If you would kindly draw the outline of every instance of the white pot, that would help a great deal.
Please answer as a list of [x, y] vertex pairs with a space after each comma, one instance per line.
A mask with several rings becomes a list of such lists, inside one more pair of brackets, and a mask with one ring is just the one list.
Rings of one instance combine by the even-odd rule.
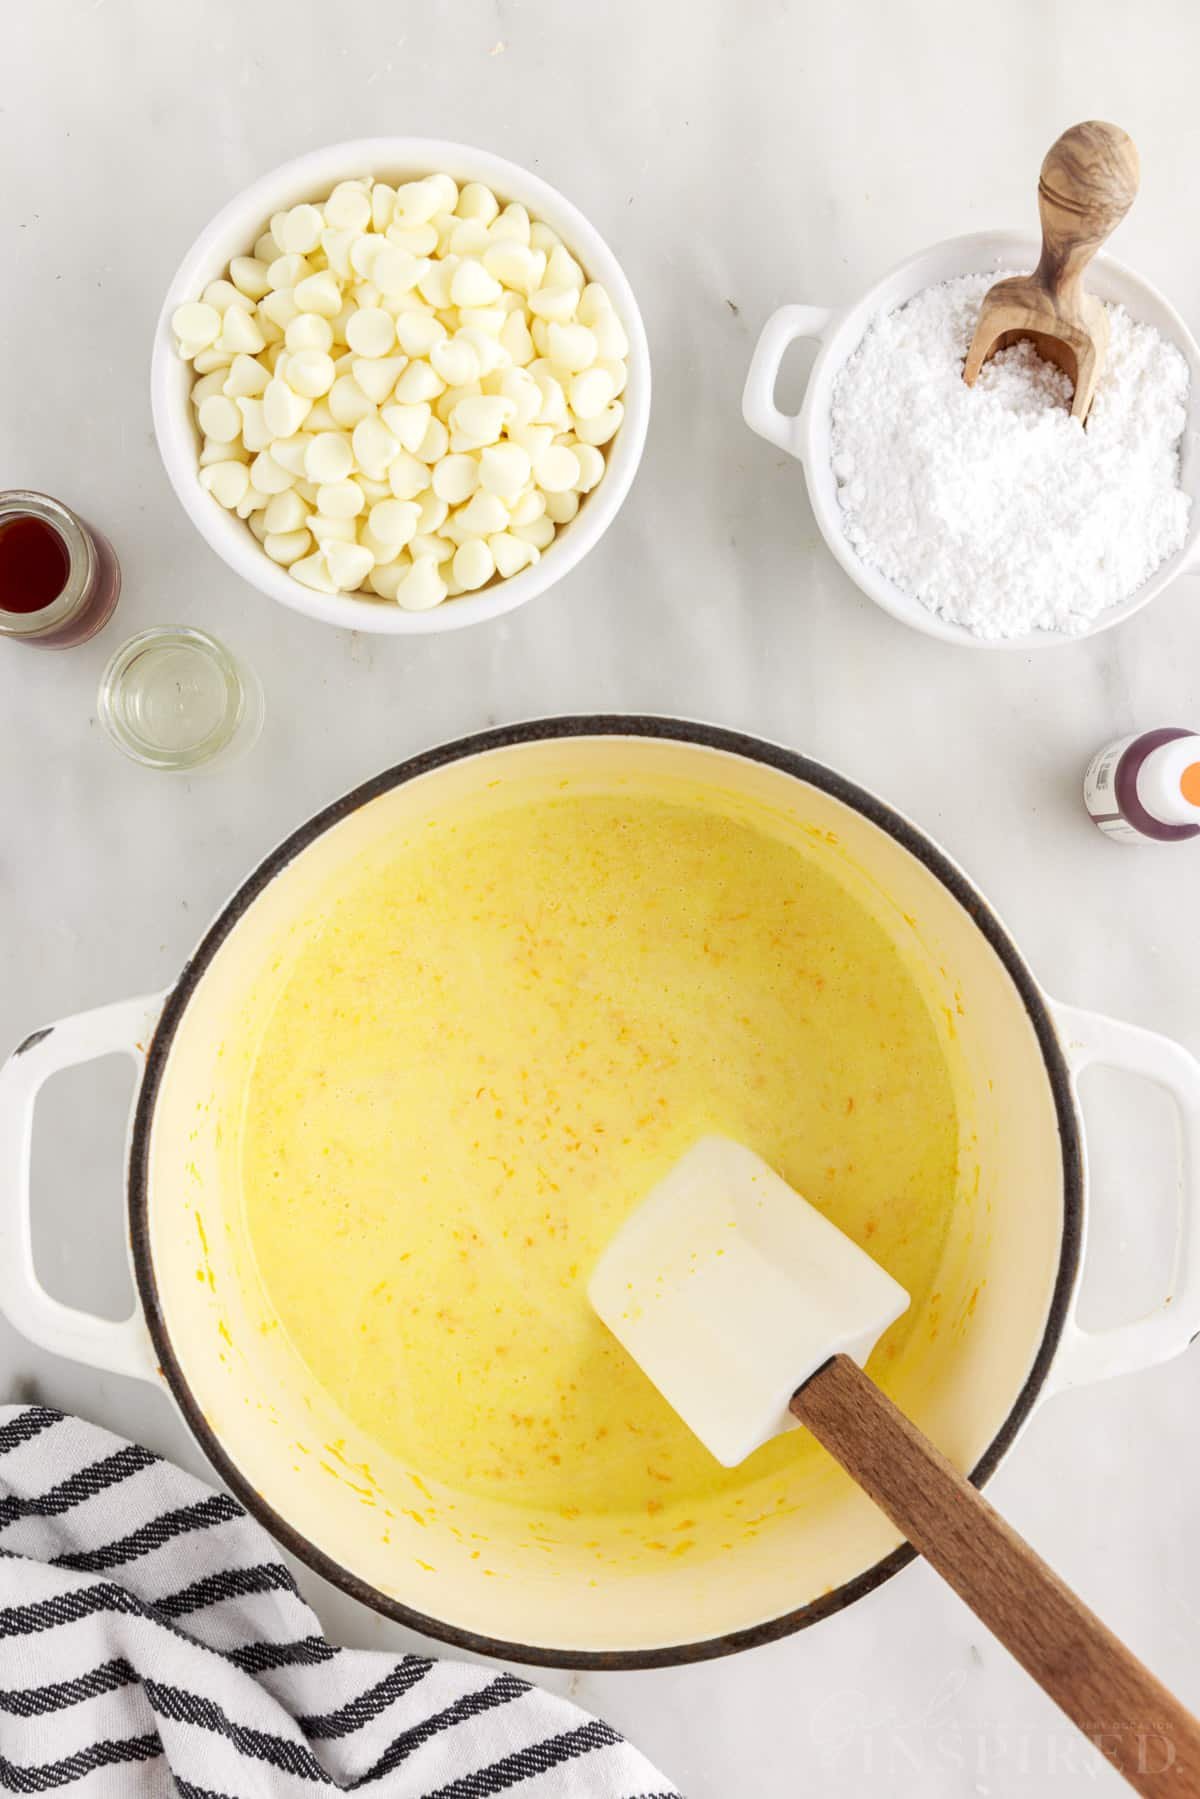
[[[649, 418], [651, 384], [649, 350], [636, 299], [621, 266], [601, 235], [565, 197], [541, 178], [489, 152], [456, 143], [424, 138], [380, 137], [328, 145], [271, 170], [229, 202], [194, 241], [169, 285], [157, 323], [151, 367], [151, 396], [155, 434], [168, 477], [185, 511], [210, 546], [244, 580], [281, 604], [320, 621], [363, 632], [402, 635], [451, 631], [502, 616], [551, 587], [585, 556], [612, 522], [630, 487], [640, 461]], [[310, 590], [269, 557], [245, 522], [219, 505], [199, 484], [199, 440], [189, 396], [195, 374], [178, 356], [170, 321], [180, 303], [198, 298], [207, 283], [225, 274], [232, 256], [247, 254], [276, 209], [325, 198], [338, 181], [369, 174], [395, 183], [436, 172], [447, 172], [461, 184], [475, 180], [489, 185], [503, 201], [518, 202], [559, 233], [588, 276], [606, 286], [629, 337], [629, 382], [622, 397], [625, 419], [606, 451], [607, 472], [534, 567], [424, 612], [408, 612], [396, 605], [349, 594], [327, 595]]]
[[[419, 1630], [520, 1661], [605, 1667], [657, 1665], [723, 1653], [807, 1626], [870, 1591], [911, 1556], [886, 1518], [829, 1463], [782, 1472], [764, 1523], [729, 1546], [715, 1539], [681, 1562], [594, 1518], [560, 1520], [534, 1540], [517, 1511], [456, 1494], [454, 1512], [412, 1496], [422, 1470], [381, 1466], [376, 1445], [346, 1430], [278, 1330], [266, 1334], [244, 1224], [221, 1176], [221, 1124], [245, 1082], [229, 1023], [333, 869], [380, 837], [517, 783], [531, 795], [558, 793], [565, 783], [694, 795], [698, 789], [738, 817], [759, 818], [833, 869], [899, 944], [936, 1017], [952, 1019], [964, 1175], [938, 1275], [940, 1313], [922, 1312], [893, 1370], [893, 1393], [959, 1467], [987, 1479], [1038, 1402], [1058, 1389], [1153, 1364], [1181, 1351], [1200, 1325], [1200, 1063], [1164, 1037], [1049, 1002], [992, 910], [962, 872], [917, 828], [844, 778], [789, 751], [715, 728], [672, 721], [615, 717], [553, 720], [511, 727], [441, 748], [385, 774], [313, 819], [265, 861], [217, 918], [171, 991], [66, 1019], [27, 1038], [0, 1073], [0, 1306], [16, 1328], [45, 1349], [167, 1387], [218, 1473], [284, 1544], [349, 1593]], [[29, 1178], [35, 1096], [51, 1073], [120, 1049], [143, 1070], [132, 1126], [128, 1173], [130, 1254], [140, 1307], [116, 1324], [65, 1306], [43, 1291], [33, 1265]], [[1170, 1290], [1147, 1316], [1103, 1333], [1083, 1330], [1075, 1310], [1086, 1232], [1084, 1136], [1075, 1091], [1081, 1069], [1099, 1061], [1159, 1082], [1175, 1099], [1184, 1130], [1178, 1250]], [[347, 1469], [369, 1464], [376, 1489]]]
[[[1134, 318], [1148, 323], [1177, 345], [1187, 359], [1191, 375], [1188, 424], [1181, 449], [1181, 483], [1193, 500], [1187, 541], [1128, 599], [1103, 611], [1084, 633], [1070, 634], [1039, 630], [1004, 639], [984, 639], [942, 618], [862, 561], [845, 535], [831, 459], [831, 403], [837, 376], [876, 316], [899, 307], [928, 286], [969, 273], [1033, 268], [1041, 248], [1037, 239], [1017, 233], [985, 232], [949, 239], [900, 264], [853, 305], [840, 311], [812, 305], [785, 305], [769, 318], [755, 347], [743, 394], [743, 417], [752, 430], [802, 463], [814, 516], [830, 550], [860, 590], [902, 623], [948, 642], [976, 649], [1033, 649], [1074, 642], [1118, 624], [1146, 605], [1180, 574], [1195, 568], [1200, 554], [1200, 350], [1183, 320], [1156, 289], [1113, 259], [1099, 255], [1088, 268], [1088, 288], [1103, 300], [1122, 303]], [[799, 338], [820, 343], [798, 416], [781, 413], [774, 400], [776, 382], [785, 351]]]

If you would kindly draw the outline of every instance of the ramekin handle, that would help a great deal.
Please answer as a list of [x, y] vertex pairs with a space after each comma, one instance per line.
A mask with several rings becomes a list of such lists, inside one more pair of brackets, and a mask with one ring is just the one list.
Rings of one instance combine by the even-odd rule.
[[775, 392], [779, 371], [786, 351], [795, 340], [803, 338], [820, 340], [832, 316], [830, 309], [804, 305], [787, 305], [777, 310], [765, 324], [755, 347], [743, 392], [742, 410], [746, 424], [760, 436], [792, 456], [799, 456], [798, 417], [783, 413], [775, 403]]
[[[156, 1381], [157, 1359], [139, 1306], [123, 1321], [109, 1321], [67, 1305], [50, 1295], [38, 1280], [33, 1258], [31, 1171], [35, 1107], [40, 1089], [53, 1073], [118, 1051], [130, 1055], [141, 1070], [166, 994], [158, 994], [119, 1002], [64, 1019], [29, 1035], [0, 1069], [0, 1309], [17, 1331], [39, 1347], [97, 1369]], [[80, 1203], [87, 1204], [87, 1193], [81, 1184]]]
[[1056, 1004], [1052, 1007], [1069, 1064], [1074, 1087], [1087, 1067], [1101, 1064], [1142, 1077], [1164, 1088], [1175, 1101], [1179, 1126], [1179, 1163], [1176, 1188], [1177, 1230], [1172, 1270], [1163, 1300], [1144, 1316], [1111, 1329], [1090, 1331], [1079, 1326], [1073, 1302], [1049, 1381], [1050, 1392], [1083, 1385], [1157, 1364], [1182, 1352], [1200, 1331], [1200, 1063], [1184, 1046], [1158, 1033], [1087, 1011]]

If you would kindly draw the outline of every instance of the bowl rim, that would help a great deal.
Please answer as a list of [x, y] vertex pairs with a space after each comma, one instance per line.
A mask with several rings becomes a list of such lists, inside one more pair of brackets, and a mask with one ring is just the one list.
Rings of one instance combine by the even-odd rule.
[[[1004, 638], [986, 639], [934, 612], [857, 556], [813, 471], [824, 459], [818, 439], [828, 419], [833, 380], [859, 343], [874, 314], [904, 302], [888, 292], [898, 281], [947, 256], [1011, 258], [1020, 266], [1040, 253], [1040, 238], [1030, 230], [996, 229], [947, 237], [898, 262], [849, 304], [832, 310], [820, 333], [821, 345], [813, 363], [796, 426], [796, 456], [803, 468], [810, 504], [826, 545], [859, 590], [899, 622], [942, 641], [970, 649], [1020, 651], [1055, 648], [1080, 643], [1118, 625], [1150, 603], [1178, 577], [1194, 569], [1200, 550], [1200, 499], [1193, 499], [1186, 541], [1131, 596], [1106, 608], [1080, 633], [1038, 630]], [[1200, 433], [1200, 346], [1179, 312], [1155, 285], [1117, 259], [1100, 252], [1089, 263], [1089, 277], [1108, 277], [1139, 290], [1164, 317], [1173, 340], [1188, 361], [1192, 376], [1184, 435]], [[945, 273], [926, 277], [922, 287], [954, 277]], [[968, 263], [959, 273], [976, 272]]]
[[[500, 618], [556, 584], [596, 544], [622, 505], [639, 466], [648, 427], [651, 398], [651, 361], [645, 328], [629, 277], [604, 237], [567, 197], [540, 176], [490, 151], [458, 142], [417, 136], [376, 136], [323, 145], [271, 168], [228, 200], [195, 237], [169, 281], [156, 324], [150, 367], [151, 411], [160, 457], [176, 496], [204, 540], [234, 573], [271, 599], [315, 620], [357, 631], [396, 636], [436, 634]], [[268, 558], [246, 523], [225, 513], [199, 485], [194, 427], [180, 378], [187, 371], [176, 352], [169, 321], [176, 307], [225, 272], [230, 256], [247, 248], [250, 231], [261, 231], [282, 202], [281, 191], [320, 193], [322, 187], [363, 172], [432, 172], [441, 169], [487, 183], [553, 224], [593, 278], [607, 287], [628, 336], [630, 380], [624, 395], [625, 415], [608, 451], [606, 474], [536, 566], [425, 612], [411, 612], [368, 597], [311, 591]]]
[[920, 862], [944, 886], [982, 933], [1012, 982], [1027, 1014], [1057, 1118], [1062, 1166], [1062, 1232], [1052, 1293], [1027, 1375], [998, 1431], [968, 1476], [980, 1488], [993, 1475], [1044, 1394], [1080, 1272], [1086, 1197], [1082, 1124], [1063, 1047], [1046, 995], [996, 911], [957, 863], [924, 831], [891, 805], [821, 762], [767, 739], [699, 721], [652, 715], [595, 714], [545, 717], [479, 732], [427, 749], [380, 773], [316, 813], [281, 842], [246, 878], [204, 933], [170, 991], [156, 1023], [134, 1109], [127, 1166], [127, 1223], [135, 1287], [165, 1385], [203, 1453], [227, 1487], [283, 1547], [341, 1591], [396, 1623], [469, 1652], [525, 1665], [603, 1671], [665, 1668], [720, 1658], [795, 1634], [871, 1593], [917, 1557], [905, 1542], [858, 1575], [807, 1603], [770, 1618], [695, 1641], [644, 1648], [585, 1650], [524, 1643], [453, 1624], [381, 1591], [313, 1543], [281, 1515], [235, 1464], [195, 1398], [174, 1347], [154, 1269], [150, 1222], [150, 1156], [154, 1111], [176, 1032], [200, 982], [223, 943], [272, 880], [324, 833], [357, 810], [402, 784], [461, 761], [510, 747], [552, 740], [623, 737], [675, 742], [755, 761], [816, 787], [859, 813]]

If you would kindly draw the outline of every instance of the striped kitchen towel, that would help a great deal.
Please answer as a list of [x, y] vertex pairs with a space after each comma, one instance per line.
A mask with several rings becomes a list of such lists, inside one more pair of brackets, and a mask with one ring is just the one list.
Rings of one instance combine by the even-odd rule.
[[80, 1799], [287, 1799], [360, 1789], [381, 1799], [486, 1799], [515, 1790], [521, 1799], [676, 1799], [677, 1791], [610, 1727], [511, 1674], [452, 1661], [331, 1646], [267, 1536], [238, 1503], [136, 1445], [44, 1406], [0, 1406], [0, 1793], [65, 1792]]

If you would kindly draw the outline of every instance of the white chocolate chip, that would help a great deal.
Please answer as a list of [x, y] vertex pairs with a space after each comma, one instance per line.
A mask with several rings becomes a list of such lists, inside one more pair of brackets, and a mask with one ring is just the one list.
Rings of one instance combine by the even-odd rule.
[[264, 450], [255, 458], [250, 470], [251, 483], [260, 494], [269, 496], [281, 493], [291, 486], [296, 477], [273, 457], [269, 450]]
[[429, 363], [422, 360], [412, 360], [394, 385], [396, 400], [405, 405], [431, 401], [443, 392], [446, 384]]
[[270, 288], [267, 264], [255, 256], [241, 256], [232, 258], [230, 265], [230, 279], [239, 291], [256, 301], [264, 297]]
[[400, 449], [414, 455], [419, 454], [425, 441], [426, 435], [433, 422], [429, 403], [407, 404], [396, 402], [382, 406], [379, 417], [396, 439]]
[[533, 545], [539, 550], [545, 550], [552, 542], [556, 533], [556, 527], [548, 517], [544, 515], [528, 524], [513, 527], [513, 534], [523, 541]]
[[225, 394], [228, 370], [222, 367], [211, 371], [194, 382], [190, 396], [191, 405], [197, 409], [211, 396]]
[[313, 543], [310, 532], [303, 527], [287, 532], [268, 532], [263, 539], [263, 548], [272, 560], [284, 566], [291, 566], [307, 554]]
[[481, 373], [481, 364], [478, 352], [472, 344], [458, 336], [435, 342], [429, 353], [430, 364], [441, 379], [450, 387], [460, 387], [470, 382], [479, 380]]
[[354, 479], [346, 478], [339, 481], [320, 484], [317, 489], [318, 510], [322, 515], [332, 518], [355, 518], [364, 510], [365, 501], [362, 489]]
[[454, 407], [450, 422], [450, 429], [461, 442], [461, 448], [479, 448], [496, 442], [515, 411], [514, 402], [501, 395], [482, 395], [464, 399]]
[[269, 378], [268, 372], [256, 358], [247, 354], [242, 354], [234, 357], [224, 381], [223, 392], [231, 398], [246, 397], [258, 397], [265, 391]]
[[628, 376], [628, 364], [622, 360], [603, 360], [594, 365], [607, 373], [612, 381], [614, 397], [618, 397], [624, 390], [627, 384]]
[[383, 233], [391, 222], [394, 214], [396, 189], [389, 184], [381, 181], [376, 181], [372, 184], [370, 195], [371, 225], [374, 232]]
[[281, 291], [293, 289], [297, 283], [312, 273], [312, 266], [302, 254], [283, 254], [267, 267], [268, 281], [271, 289]]
[[395, 344], [396, 338], [395, 322], [389, 313], [377, 307], [360, 307], [349, 319], [346, 329], [346, 342], [357, 355], [367, 358], [385, 357]]
[[576, 427], [576, 434], [582, 443], [600, 447], [610, 441], [620, 427], [624, 417], [624, 408], [621, 401], [616, 400], [597, 416], [578, 423]]
[[465, 506], [458, 509], [454, 516], [454, 524], [457, 531], [464, 540], [468, 536], [489, 537], [507, 529], [509, 525], [509, 513], [502, 500], [492, 493], [478, 491]]
[[465, 591], [472, 591], [483, 586], [496, 572], [495, 560], [487, 543], [479, 538], [471, 538], [460, 545], [453, 558], [452, 567], [455, 582]]
[[496, 571], [502, 578], [509, 578], [539, 560], [540, 554], [537, 547], [506, 531], [493, 535], [487, 542], [492, 554]]
[[573, 490], [580, 474], [579, 464], [573, 451], [563, 445], [553, 444], [533, 461], [533, 473], [536, 484], [549, 496]]
[[[303, 430], [286, 437], [275, 437], [270, 444], [270, 452], [276, 461], [298, 478], [303, 477], [306, 471], [305, 460], [308, 446], [315, 435], [309, 430]], [[272, 529], [292, 528], [272, 525]]]
[[370, 416], [362, 418], [353, 428], [352, 445], [358, 465], [367, 476], [381, 480], [386, 479], [388, 466], [403, 446], [379, 416], [373, 412]]
[[392, 395], [397, 379], [407, 365], [407, 357], [400, 355], [374, 359], [355, 357], [351, 364], [351, 373], [364, 393], [377, 405], [382, 405]]
[[582, 291], [584, 284], [584, 274], [581, 267], [560, 242], [554, 245], [549, 254], [546, 270], [545, 285], [551, 287], [572, 287]]
[[568, 322], [574, 318], [578, 301], [578, 290], [571, 286], [541, 286], [529, 297], [529, 308], [536, 316], [561, 322]]
[[416, 225], [428, 222], [441, 207], [442, 193], [430, 179], [406, 182], [397, 188], [394, 205], [395, 219], [406, 225]]
[[317, 247], [324, 222], [320, 211], [315, 205], [303, 204], [292, 207], [286, 212], [277, 227], [273, 226], [273, 233], [284, 252], [304, 254]]
[[428, 488], [430, 483], [430, 468], [414, 454], [403, 448], [388, 468], [388, 484], [393, 495], [400, 500], [413, 500]]
[[617, 315], [609, 308], [600, 313], [591, 327], [597, 343], [598, 358], [608, 361], [620, 361], [627, 357], [629, 352], [629, 343], [627, 335]]
[[202, 297], [203, 302], [213, 307], [223, 315], [231, 305], [244, 310], [252, 310], [253, 302], [229, 281], [221, 279], [208, 284], [204, 290]]
[[360, 586], [366, 579], [374, 565], [374, 558], [370, 549], [357, 543], [341, 543], [332, 540], [323, 546], [330, 575], [336, 587], [341, 591], [352, 591]]
[[255, 453], [268, 447], [274, 435], [266, 425], [263, 400], [250, 397], [237, 399], [235, 403], [240, 417], [240, 425], [243, 442], [248, 451]]
[[447, 521], [450, 509], [448, 501], [430, 488], [421, 496], [418, 507], [418, 513], [416, 535], [430, 536], [440, 531]]
[[317, 349], [299, 350], [290, 356], [284, 378], [288, 387], [296, 393], [309, 399], [317, 399], [330, 391], [335, 379], [335, 370], [332, 358], [324, 351]]
[[418, 534], [410, 542], [408, 549], [414, 562], [419, 559], [430, 559], [437, 564], [451, 560], [456, 548], [456, 543], [447, 537], [434, 534]]
[[356, 525], [354, 520], [334, 517], [318, 512], [309, 517], [308, 528], [323, 550], [328, 543], [354, 543], [356, 539]]
[[290, 573], [305, 585], [315, 590], [329, 594], [336, 592], [336, 586], [330, 575], [324, 554], [319, 552], [295, 561], [291, 566]]
[[429, 610], [441, 603], [446, 597], [446, 584], [438, 571], [438, 563], [433, 557], [423, 557], [415, 561], [396, 587], [395, 600], [404, 610], [417, 611]]
[[603, 476], [606, 468], [605, 460], [600, 450], [585, 442], [577, 442], [571, 446], [578, 463], [580, 471], [575, 490], [584, 495], [595, 487]]
[[305, 459], [305, 471], [309, 480], [319, 485], [340, 481], [349, 476], [354, 466], [354, 454], [349, 436], [341, 432], [322, 432], [315, 436], [308, 448]]
[[263, 397], [263, 408], [265, 424], [273, 437], [287, 437], [298, 431], [304, 423], [311, 408], [311, 399], [296, 391], [284, 380], [276, 376], [269, 383]]
[[368, 578], [368, 586], [381, 599], [395, 601], [400, 581], [406, 577], [412, 566], [410, 559], [401, 553], [392, 562], [374, 567]]
[[490, 228], [499, 240], [512, 240], [528, 245], [530, 239], [531, 223], [527, 209], [519, 203], [509, 203], [500, 211]]
[[558, 527], [568, 523], [577, 515], [580, 503], [578, 492], [573, 489], [552, 492], [547, 495], [546, 506], [546, 516]]
[[344, 182], [338, 184], [324, 205], [324, 217], [326, 225], [339, 229], [358, 231], [366, 230], [372, 221], [372, 199], [359, 182]]
[[447, 249], [455, 255], [477, 257], [489, 246], [489, 227], [480, 219], [467, 219], [459, 222], [450, 229], [447, 239]]
[[536, 350], [524, 314], [517, 310], [508, 315], [501, 329], [499, 341], [516, 365], [524, 366], [534, 360]]
[[474, 457], [468, 454], [460, 453], [446, 456], [434, 467], [432, 485], [435, 494], [451, 505], [458, 505], [466, 501], [480, 483], [481, 467]]
[[510, 513], [510, 526], [530, 524], [544, 515], [546, 507], [545, 496], [536, 488], [532, 488], [524, 494], [513, 504]]
[[531, 478], [531, 462], [528, 453], [520, 446], [511, 442], [502, 442], [483, 448], [479, 461], [479, 484], [487, 491], [506, 501], [514, 499], [520, 494]]
[[381, 543], [401, 548], [408, 544], [417, 532], [421, 509], [413, 501], [396, 499], [379, 500], [370, 510], [369, 521], [372, 533]]
[[188, 302], [176, 308], [172, 316], [172, 328], [188, 356], [192, 355], [215, 342], [222, 328], [222, 315], [215, 307], [201, 302]]
[[446, 327], [429, 311], [422, 309], [422, 311], [403, 314], [396, 318], [396, 336], [401, 349], [411, 357], [420, 357], [429, 355], [434, 344], [447, 336]]
[[459, 219], [479, 219], [489, 224], [499, 213], [499, 204], [494, 193], [482, 183], [472, 182], [461, 187], [454, 211]]
[[546, 352], [552, 364], [570, 373], [586, 370], [597, 360], [598, 349], [594, 333], [587, 327], [579, 323], [563, 324], [551, 320], [546, 327], [547, 348]]
[[338, 425], [350, 429], [363, 420], [375, 414], [376, 409], [373, 403], [350, 374], [338, 375], [329, 393], [328, 400], [329, 409]]
[[238, 461], [229, 460], [212, 463], [201, 471], [201, 484], [225, 508], [234, 509], [243, 498], [250, 483], [249, 473], [245, 465]]
[[386, 237], [389, 242], [417, 257], [423, 259], [433, 255], [438, 247], [438, 233], [432, 223], [408, 226], [397, 220], [388, 227]]
[[269, 319], [275, 326], [286, 331], [287, 326], [299, 315], [292, 288], [284, 288], [267, 295], [259, 305], [260, 316]]
[[[272, 497], [265, 511], [265, 522], [269, 532], [279, 534], [290, 534], [304, 527], [308, 514], [307, 509], [300, 495], [294, 486]], [[278, 445], [272, 447], [272, 455], [279, 461]]]
[[454, 271], [450, 284], [450, 299], [456, 307], [485, 307], [498, 298], [502, 291], [501, 283], [490, 274], [482, 262], [469, 257], [463, 259]]
[[297, 283], [293, 290], [294, 302], [301, 312], [312, 312], [331, 319], [336, 318], [342, 307], [341, 291], [334, 273], [328, 269], [308, 276]]
[[203, 434], [217, 442], [226, 443], [232, 442], [241, 434], [242, 419], [237, 405], [222, 394], [215, 394], [204, 399], [198, 410], [198, 423]]

